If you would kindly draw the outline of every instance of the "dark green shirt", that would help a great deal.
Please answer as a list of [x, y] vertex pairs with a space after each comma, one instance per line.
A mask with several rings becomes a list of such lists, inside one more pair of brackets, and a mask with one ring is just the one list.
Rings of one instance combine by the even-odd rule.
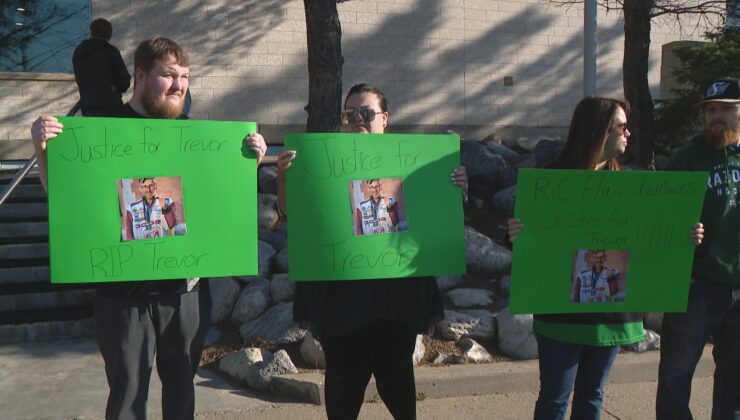
[[667, 169], [674, 171], [708, 171], [709, 175], [701, 217], [705, 229], [703, 243], [696, 248], [693, 267], [693, 276], [699, 279], [712, 281], [736, 287], [740, 285], [739, 257], [740, 253], [740, 211], [738, 207], [738, 188], [740, 188], [740, 147], [730, 146], [719, 149], [712, 149], [701, 135], [687, 146], [679, 150], [669, 163]]

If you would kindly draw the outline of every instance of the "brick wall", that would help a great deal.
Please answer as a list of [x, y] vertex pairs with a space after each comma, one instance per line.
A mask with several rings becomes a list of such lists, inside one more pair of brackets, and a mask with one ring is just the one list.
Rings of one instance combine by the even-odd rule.
[[[495, 1], [490, 0], [353, 0], [338, 5], [343, 32], [344, 90], [361, 81], [373, 82], [388, 94], [392, 126], [395, 130], [443, 131], [450, 126], [462, 131], [470, 138], [478, 138], [507, 126], [544, 127], [566, 127], [575, 104], [582, 96], [582, 3], [566, 9], [549, 6], [546, 0]], [[176, 39], [191, 52], [193, 118], [258, 121], [276, 138], [285, 130], [299, 130], [304, 126], [308, 87], [305, 21], [302, 0], [259, 0], [241, 1], [219, 0], [182, 0], [113, 2], [92, 0], [92, 16], [109, 18], [114, 26], [113, 43], [119, 47], [131, 69], [133, 51], [139, 41], [158, 34]], [[44, 112], [63, 112], [76, 98], [74, 82], [0, 80], [0, 140], [7, 141], [25, 138], [32, 117]], [[619, 12], [599, 10], [597, 93], [622, 98], [623, 21]], [[659, 94], [661, 45], [676, 40], [700, 38], [691, 21], [684, 22], [684, 33], [676, 22], [668, 19], [653, 24], [651, 55], [650, 85], [655, 99]], [[504, 86], [504, 76], [513, 76], [513, 86]]]

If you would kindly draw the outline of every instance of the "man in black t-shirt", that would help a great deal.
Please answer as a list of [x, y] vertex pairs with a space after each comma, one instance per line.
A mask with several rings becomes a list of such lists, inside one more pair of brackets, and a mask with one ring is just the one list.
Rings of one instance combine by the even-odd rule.
[[[165, 420], [194, 419], [194, 392], [193, 379], [198, 367], [210, 316], [210, 300], [206, 285], [201, 286], [198, 277], [177, 280], [122, 282], [101, 285], [93, 316], [95, 337], [104, 360], [107, 378], [110, 389], [106, 410], [106, 419], [146, 419], [146, 401], [152, 367], [156, 356], [157, 368], [162, 384], [162, 412]], [[181, 115], [189, 85], [189, 61], [187, 52], [175, 42], [166, 38], [153, 38], [141, 43], [135, 53], [135, 79], [133, 97], [115, 116], [130, 118], [154, 118], [175, 119]], [[42, 184], [47, 186], [46, 142], [61, 133], [64, 127], [53, 116], [41, 116], [32, 124], [32, 133]], [[256, 154], [258, 165], [265, 155], [266, 143], [260, 134], [254, 133], [244, 140]]]

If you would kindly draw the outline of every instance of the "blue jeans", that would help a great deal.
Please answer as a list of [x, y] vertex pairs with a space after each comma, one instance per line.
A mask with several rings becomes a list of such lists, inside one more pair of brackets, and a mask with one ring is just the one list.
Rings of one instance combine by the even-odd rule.
[[571, 390], [574, 391], [571, 419], [599, 419], [601, 415], [601, 407], [603, 399], [603, 391], [609, 372], [619, 350], [619, 346], [600, 347], [562, 342], [536, 334], [539, 349], [540, 389], [534, 415], [535, 420], [543, 420], [564, 419]]
[[740, 288], [735, 288], [709, 281], [699, 280], [692, 283], [690, 287], [687, 311], [683, 313], [666, 313], [663, 319], [658, 387], [656, 401], [656, 413], [657, 419], [685, 420], [693, 418], [689, 408], [692, 377], [705, 345], [711, 335], [714, 339], [713, 355], [716, 367], [714, 375], [712, 420], [740, 419]]

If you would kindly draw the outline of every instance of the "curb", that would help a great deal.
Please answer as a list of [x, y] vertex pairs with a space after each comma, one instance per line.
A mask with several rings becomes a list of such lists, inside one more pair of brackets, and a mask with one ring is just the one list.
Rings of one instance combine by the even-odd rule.
[[[415, 368], [417, 399], [458, 397], [479, 395], [502, 394], [510, 392], [537, 392], [539, 385], [538, 360], [526, 360], [480, 364], [456, 365]], [[278, 395], [301, 402], [322, 405], [324, 401], [324, 375], [318, 370], [302, 373], [273, 376], [271, 383], [271, 391]], [[633, 353], [622, 351], [618, 356], [610, 373], [609, 384], [624, 384], [657, 381], [660, 352]], [[694, 377], [707, 377], [713, 375], [714, 365], [711, 353], [712, 346], [706, 346], [695, 372]], [[378, 398], [374, 378], [371, 378], [365, 393], [365, 401], [372, 401]]]

